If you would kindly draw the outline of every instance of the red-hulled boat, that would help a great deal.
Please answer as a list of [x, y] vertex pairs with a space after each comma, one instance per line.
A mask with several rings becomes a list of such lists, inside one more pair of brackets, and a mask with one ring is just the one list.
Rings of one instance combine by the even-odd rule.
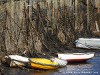
[[58, 58], [65, 60], [69, 63], [70, 62], [83, 62], [90, 59], [94, 57], [94, 53], [58, 53]]

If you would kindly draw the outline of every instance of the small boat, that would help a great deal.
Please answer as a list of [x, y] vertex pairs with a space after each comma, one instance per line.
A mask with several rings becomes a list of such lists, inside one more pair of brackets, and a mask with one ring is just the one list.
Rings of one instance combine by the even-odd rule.
[[9, 64], [10, 67], [22, 67], [26, 66], [26, 63], [21, 62], [13, 60], [11, 60], [11, 62]]
[[29, 58], [17, 55], [9, 55], [4, 57], [7, 59], [8, 58], [9, 59], [21, 62], [23, 62], [26, 63], [24, 62], [28, 63], [29, 62]]
[[30, 67], [34, 69], [46, 69], [44, 70], [53, 69], [57, 69], [59, 66], [57, 62], [54, 62], [48, 59], [42, 58], [31, 58], [29, 59], [30, 61]]
[[27, 66], [25, 65], [29, 63], [29, 58], [17, 55], [9, 55], [4, 57], [5, 61], [3, 61], [11, 67], [22, 67]]
[[58, 53], [58, 58], [68, 61], [68, 63], [71, 62], [83, 62], [90, 59], [94, 57], [94, 53]]
[[67, 61], [57, 58], [52, 58], [48, 59], [42, 58], [29, 58], [17, 55], [9, 55], [4, 57], [5, 59], [5, 63], [9, 65], [11, 67], [22, 67], [29, 66], [35, 69], [57, 69], [55, 68], [66, 66], [67, 62]]
[[79, 39], [75, 41], [75, 43], [76, 47], [80, 48], [93, 49], [100, 49], [100, 39], [98, 38], [79, 38]]

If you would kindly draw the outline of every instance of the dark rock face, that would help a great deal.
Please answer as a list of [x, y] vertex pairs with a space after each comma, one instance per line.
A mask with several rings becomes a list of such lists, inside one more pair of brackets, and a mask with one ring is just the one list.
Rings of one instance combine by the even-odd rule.
[[[0, 66], [3, 64], [1, 64], [3, 60], [4, 61], [5, 52], [4, 54], [4, 52], [0, 52]], [[0, 67], [0, 68], [1, 68], [2, 67]]]

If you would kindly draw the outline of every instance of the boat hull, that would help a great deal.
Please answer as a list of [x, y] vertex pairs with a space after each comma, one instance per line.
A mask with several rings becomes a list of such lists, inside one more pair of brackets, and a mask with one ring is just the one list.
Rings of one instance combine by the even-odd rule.
[[72, 63], [70, 62], [85, 62], [90, 59], [69, 59], [65, 61]]
[[13, 60], [11, 60], [10, 64], [9, 62], [10, 65], [8, 66], [13, 67], [23, 67], [27, 65], [25, 63]]
[[17, 55], [9, 55], [4, 57], [6, 58], [4, 59], [9, 59], [22, 62], [24, 63], [28, 63], [29, 61], [27, 57], [25, 57]]
[[11, 67], [22, 67], [26, 66], [27, 63], [28, 65], [29, 61], [27, 57], [25, 57], [17, 55], [7, 55], [9, 56], [5, 56], [4, 59], [4, 63]]
[[74, 42], [77, 42], [75, 44], [77, 48], [81, 48], [92, 49], [100, 49], [100, 39], [94, 38], [80, 38]]
[[70, 62], [84, 62], [94, 57], [94, 53], [68, 53], [70, 54], [66, 53], [68, 54], [58, 54], [58, 58], [65, 60], [69, 63]]
[[39, 64], [33, 63], [31, 63], [31, 68], [36, 69], [46, 69], [44, 70], [53, 69], [57, 69], [59, 67], [55, 66], [51, 66]]
[[33, 58], [31, 59], [30, 60], [30, 67], [34, 69], [46, 69], [44, 70], [53, 69], [57, 69], [59, 67], [58, 64], [59, 63], [53, 62], [50, 60], [43, 58]]

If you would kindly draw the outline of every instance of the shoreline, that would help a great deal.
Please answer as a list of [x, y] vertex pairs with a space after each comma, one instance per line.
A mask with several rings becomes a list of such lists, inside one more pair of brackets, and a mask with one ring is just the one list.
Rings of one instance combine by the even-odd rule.
[[[43, 51], [43, 53], [36, 53], [34, 54], [41, 56], [39, 57], [43, 56], [47, 56], [45, 55], [50, 56], [56, 56], [58, 52], [59, 53], [79, 53], [92, 52], [96, 52], [94, 53], [100, 52], [100, 49], [89, 49], [79, 48], [73, 47], [69, 47], [67, 48], [61, 48], [59, 52], [59, 50], [57, 51], [58, 50], [49, 52], [46, 51]], [[4, 52], [0, 52], [0, 63], [2, 59], [6, 54]], [[39, 56], [34, 56], [37, 57]], [[47, 55], [48, 54], [50, 55]]]
[[[92, 50], [92, 49], [69, 48], [68, 50], [64, 50], [64, 53], [72, 53], [73, 52], [75, 53], [75, 52], [95, 52], [95, 53], [100, 53], [100, 50], [96, 50], [94, 49]], [[2, 75], [6, 69], [6, 68], [11, 68], [1, 63], [1, 61], [0, 61], [0, 72]], [[29, 68], [23, 68], [21, 70], [28, 70], [28, 71], [31, 71], [31, 70], [35, 72], [35, 71], [38, 71], [33, 69], [29, 69]], [[51, 56], [55, 56], [55, 54], [52, 54]], [[14, 69], [20, 69], [20, 68], [14, 68]], [[97, 55], [96, 56], [100, 56], [100, 54]], [[0, 53], [1, 54], [1, 53]], [[1, 55], [0, 55], [1, 56]]]

